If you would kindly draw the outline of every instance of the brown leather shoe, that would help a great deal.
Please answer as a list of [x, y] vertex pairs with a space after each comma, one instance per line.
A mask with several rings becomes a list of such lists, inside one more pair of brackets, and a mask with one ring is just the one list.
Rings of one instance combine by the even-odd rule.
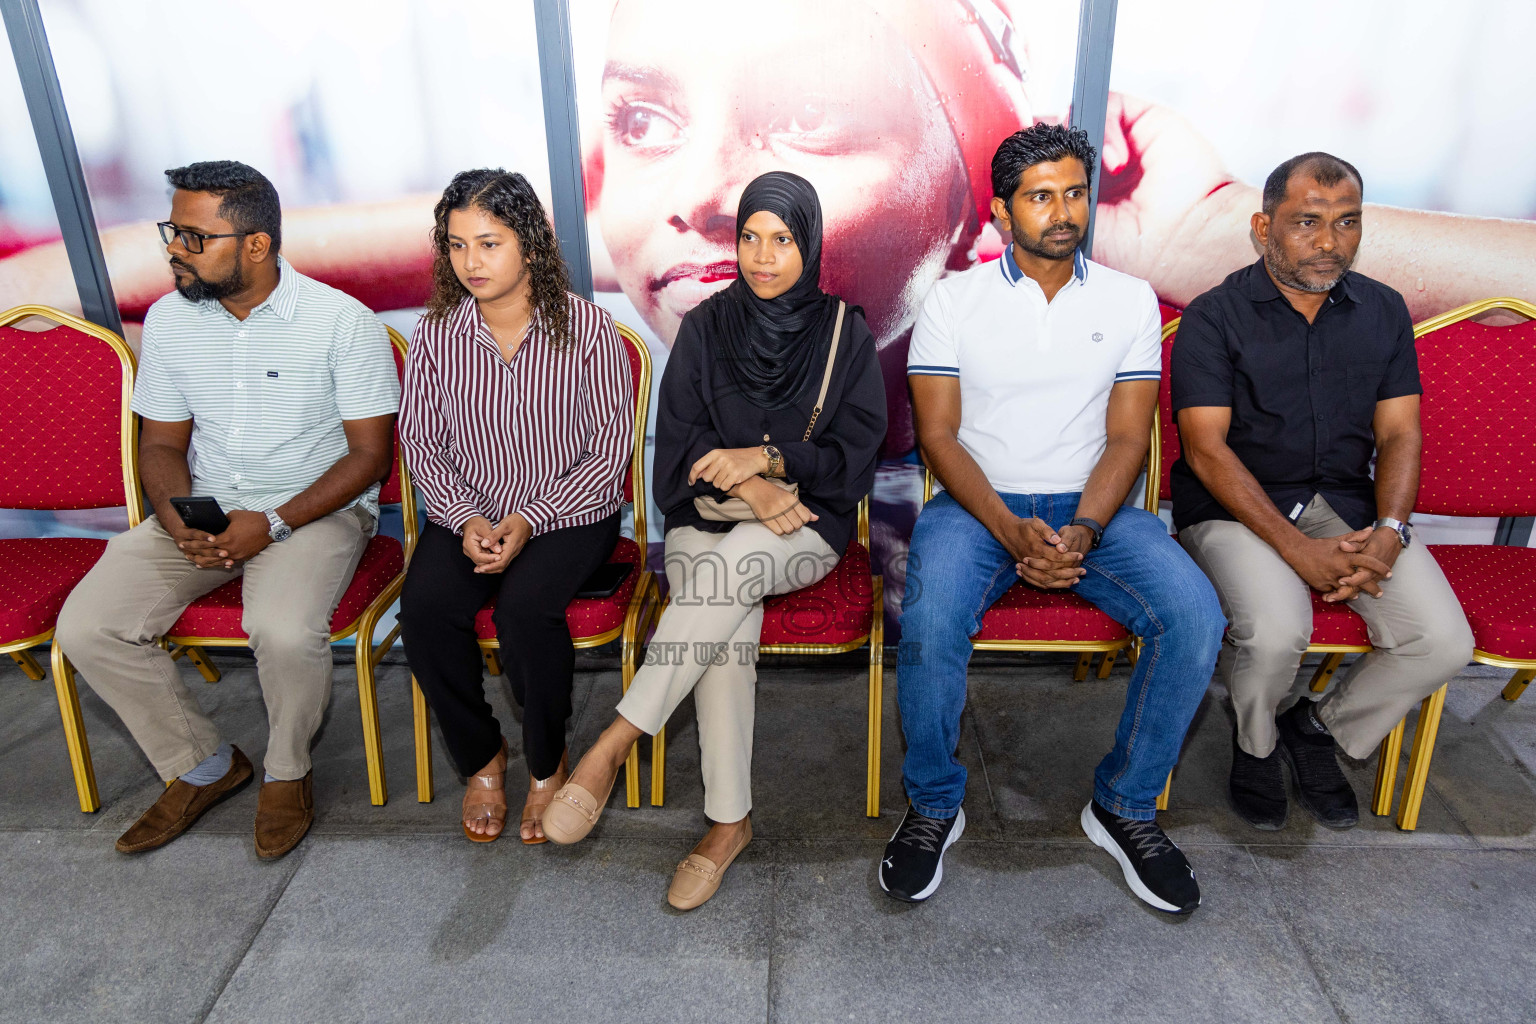
[[264, 782], [259, 792], [257, 813], [255, 821], [255, 850], [262, 859], [276, 859], [291, 851], [305, 835], [313, 821], [312, 770], [300, 780]]
[[178, 779], [173, 781], [152, 807], [115, 842], [116, 850], [129, 854], [143, 852], [163, 846], [186, 830], [207, 810], [239, 790], [252, 779], [252, 764], [238, 747], [233, 747], [231, 767], [222, 778], [205, 786], [193, 786]]

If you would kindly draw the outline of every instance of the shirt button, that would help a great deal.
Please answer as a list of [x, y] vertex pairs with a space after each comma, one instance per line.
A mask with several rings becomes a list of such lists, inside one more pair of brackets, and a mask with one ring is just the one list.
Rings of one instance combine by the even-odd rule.
[[232, 480], [237, 481], [241, 480], [241, 474], [236, 473], [232, 475]]
[[244, 339], [247, 335], [247, 332], [243, 330], [237, 332], [236, 337]]
[[1324, 420], [1324, 414], [1318, 413], [1316, 416], [1316, 420], [1320, 422]]
[[234, 428], [232, 432], [236, 435], [241, 435], [241, 428]]
[[234, 385], [235, 389], [243, 389], [244, 385], [244, 381], [236, 381]]
[[1311, 371], [1312, 376], [1316, 377], [1316, 376], [1320, 375], [1320, 368], [1313, 368]]

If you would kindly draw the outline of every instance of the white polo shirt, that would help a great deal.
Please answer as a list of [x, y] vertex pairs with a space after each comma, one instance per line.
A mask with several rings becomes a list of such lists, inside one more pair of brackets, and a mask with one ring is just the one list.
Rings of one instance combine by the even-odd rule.
[[[155, 302], [146, 315], [132, 403], [134, 413], [162, 423], [192, 420], [190, 464], [193, 496], [214, 496], [224, 509], [273, 510], [306, 489], [350, 451], [342, 421], [396, 414], [399, 403], [399, 381], [386, 328], [356, 299], [301, 274], [279, 256], [279, 284], [242, 322], [215, 300], [192, 302], [173, 291]], [[377, 516], [378, 484], [373, 484], [352, 502]]]
[[1039, 285], [1019, 270], [1010, 245], [1001, 258], [939, 281], [927, 295], [911, 339], [907, 374], [957, 377], [961, 387], [961, 420], [958, 439], [999, 493], [1031, 494], [1081, 492], [1107, 445], [1106, 413], [1110, 391], [1117, 381], [1161, 379], [1161, 323], [1156, 295], [1149, 284], [1076, 255], [1073, 278], [1048, 303]]

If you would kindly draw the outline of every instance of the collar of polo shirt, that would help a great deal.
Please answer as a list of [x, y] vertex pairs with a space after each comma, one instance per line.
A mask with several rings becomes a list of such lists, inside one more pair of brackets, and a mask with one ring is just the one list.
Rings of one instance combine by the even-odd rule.
[[[269, 309], [284, 321], [292, 321], [295, 313], [298, 296], [298, 288], [297, 275], [285, 258], [279, 255], [277, 261], [279, 276], [278, 284], [267, 298], [251, 310], [252, 315], [264, 309]], [[208, 299], [196, 304], [204, 315], [217, 316], [221, 314], [225, 316], [232, 316], [217, 299]]]

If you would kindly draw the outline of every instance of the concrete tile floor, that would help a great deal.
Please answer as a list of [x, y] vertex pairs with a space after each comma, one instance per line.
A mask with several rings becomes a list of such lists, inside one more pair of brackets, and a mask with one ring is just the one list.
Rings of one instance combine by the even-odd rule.
[[[433, 749], [439, 799], [422, 805], [414, 792], [407, 669], [385, 664], [379, 685], [392, 799], [382, 808], [368, 805], [353, 671], [339, 662], [330, 715], [315, 748], [317, 820], [309, 839], [284, 861], [261, 863], [250, 848], [254, 787], [218, 807], [175, 844], [139, 858], [116, 855], [111, 840], [155, 798], [161, 786], [115, 717], [87, 690], [81, 694], [104, 808], [86, 816], [76, 806], [50, 681], [35, 684], [7, 665], [0, 677], [0, 1021], [306, 1022], [387, 1021], [1281, 1021], [1526, 1021], [1536, 1018], [1536, 697], [1509, 705], [1497, 697], [1506, 673], [1472, 667], [1453, 684], [1418, 832], [1404, 833], [1372, 816], [1348, 834], [1318, 829], [1298, 811], [1280, 833], [1254, 833], [1224, 806], [1231, 726], [1224, 693], [1215, 684], [1187, 740], [1165, 825], [1193, 859], [1206, 904], [1189, 920], [1164, 917], [1131, 897], [1111, 860], [1082, 838], [1075, 821], [1118, 714], [1129, 672], [1073, 684], [1070, 658], [977, 656], [960, 752], [971, 773], [966, 836], [949, 855], [944, 888], [924, 906], [898, 904], [879, 893], [874, 864], [903, 804], [893, 669], [887, 669], [881, 820], [863, 818], [864, 669], [859, 655], [765, 663], [758, 695], [755, 836], [714, 902], [684, 915], [664, 903], [670, 872], [703, 828], [695, 728], [686, 702], [669, 730], [667, 807], [625, 810], [620, 785], [595, 837], [576, 847], [467, 844], [455, 824], [460, 788], [438, 739]], [[228, 737], [260, 763], [266, 722], [249, 659], [222, 654], [223, 683], [195, 688]], [[573, 751], [581, 753], [611, 717], [619, 679], [610, 659], [584, 655], [576, 684]], [[518, 731], [503, 679], [486, 681], [516, 749]], [[1363, 799], [1374, 777], [1375, 760], [1345, 765]], [[642, 794], [649, 794], [649, 749], [642, 745]]]

